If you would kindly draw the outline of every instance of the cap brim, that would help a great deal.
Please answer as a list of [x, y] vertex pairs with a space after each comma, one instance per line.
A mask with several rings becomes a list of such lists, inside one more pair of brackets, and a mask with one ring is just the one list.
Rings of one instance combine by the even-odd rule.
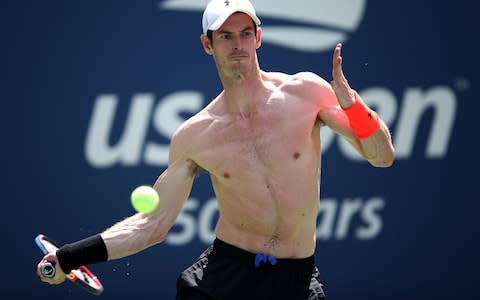
[[218, 30], [229, 17], [233, 14], [237, 12], [245, 13], [246, 14], [251, 17], [257, 26], [261, 24], [261, 23], [258, 17], [250, 12], [246, 10], [239, 9], [235, 9], [233, 10], [225, 13], [216, 20], [208, 29], [213, 31]]

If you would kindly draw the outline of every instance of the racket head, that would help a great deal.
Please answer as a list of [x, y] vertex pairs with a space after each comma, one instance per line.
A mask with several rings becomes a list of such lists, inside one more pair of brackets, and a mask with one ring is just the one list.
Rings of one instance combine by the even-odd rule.
[[[101, 282], [93, 273], [90, 269], [85, 266], [81, 266], [77, 269], [73, 270], [68, 274], [66, 276], [70, 281], [78, 285], [90, 293], [96, 295], [100, 295], [104, 290], [103, 286]], [[39, 234], [35, 239], [35, 242], [40, 249], [44, 254], [51, 252], [55, 252], [59, 248], [58, 244], [43, 234]]]

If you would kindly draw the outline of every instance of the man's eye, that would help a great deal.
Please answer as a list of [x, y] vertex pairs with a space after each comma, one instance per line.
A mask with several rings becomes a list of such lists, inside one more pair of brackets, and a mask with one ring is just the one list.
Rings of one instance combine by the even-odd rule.
[[223, 39], [227, 40], [231, 39], [231, 34], [224, 34], [220, 37]]

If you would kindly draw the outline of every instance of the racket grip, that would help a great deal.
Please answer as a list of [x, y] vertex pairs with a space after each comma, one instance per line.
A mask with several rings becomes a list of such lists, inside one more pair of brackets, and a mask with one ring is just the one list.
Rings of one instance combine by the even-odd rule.
[[43, 275], [44, 276], [48, 278], [52, 278], [55, 276], [56, 272], [56, 270], [55, 265], [50, 262], [45, 262], [41, 267], [41, 271]]

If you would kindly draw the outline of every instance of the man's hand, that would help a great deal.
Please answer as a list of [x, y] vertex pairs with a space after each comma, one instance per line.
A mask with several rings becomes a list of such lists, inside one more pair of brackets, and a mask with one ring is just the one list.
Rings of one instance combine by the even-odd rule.
[[[66, 277], [66, 275], [61, 268], [57, 258], [55, 254], [53, 253], [47, 253], [43, 258], [38, 264], [37, 267], [37, 274], [43, 282], [46, 282], [50, 284], [59, 284], [65, 281]], [[48, 262], [52, 263], [55, 267], [56, 271], [55, 276], [51, 278], [47, 277], [42, 274], [42, 265]]]
[[333, 63], [332, 74], [333, 80], [331, 81], [331, 85], [335, 93], [339, 103], [342, 108], [347, 108], [351, 106], [355, 101], [355, 96], [354, 92], [350, 87], [347, 80], [344, 75], [342, 68], [342, 62], [341, 51], [342, 45], [340, 43], [336, 45], [333, 56], [332, 65]]

